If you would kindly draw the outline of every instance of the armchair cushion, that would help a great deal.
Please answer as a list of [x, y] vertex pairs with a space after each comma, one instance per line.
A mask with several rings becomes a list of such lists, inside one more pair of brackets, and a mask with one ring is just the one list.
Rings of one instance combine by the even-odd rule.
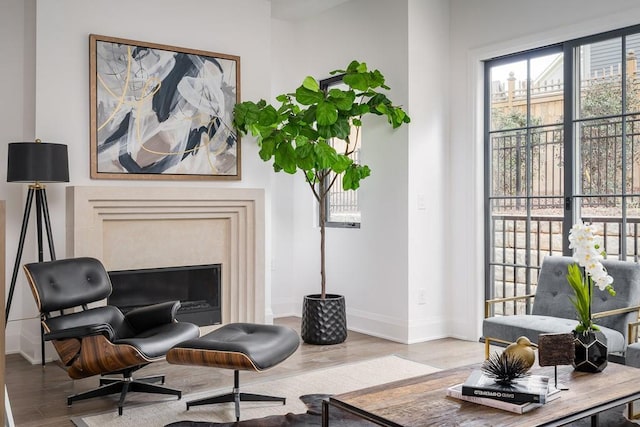
[[[507, 341], [514, 342], [521, 336], [525, 336], [535, 343], [538, 341], [538, 335], [545, 333], [568, 333], [574, 330], [577, 325], [578, 321], [559, 317], [536, 315], [512, 315], [510, 316], [498, 316], [485, 319], [483, 323], [483, 336], [497, 338]], [[626, 340], [622, 333], [616, 330], [601, 326], [600, 329], [607, 339], [607, 343], [608, 351], [612, 353], [624, 353], [626, 345]]]
[[40, 311], [46, 313], [79, 306], [88, 302], [98, 301], [107, 297], [111, 292], [111, 284], [102, 264], [96, 258], [71, 258], [48, 263], [32, 263], [24, 270], [31, 284], [34, 280], [43, 285], [31, 288]]
[[134, 309], [125, 314], [125, 319], [135, 333], [140, 333], [161, 325], [175, 322], [175, 316], [180, 306], [180, 301], [169, 301]]
[[[572, 257], [556, 256], [545, 257], [540, 273], [535, 297], [531, 313], [537, 315], [576, 319], [575, 309], [568, 298], [575, 296], [566, 279], [568, 266], [575, 262]], [[604, 260], [603, 264], [609, 273], [614, 279], [613, 285], [616, 291], [616, 296], [611, 296], [608, 292], [595, 290], [592, 300], [592, 312], [595, 313], [633, 306], [640, 304], [640, 265], [632, 262], [613, 260]], [[597, 325], [620, 331], [626, 340], [627, 334], [627, 325], [637, 319], [637, 311], [623, 314], [601, 318], [596, 320]]]
[[164, 324], [150, 329], [130, 337], [120, 339], [116, 339], [113, 343], [117, 345], [131, 345], [146, 357], [152, 359], [164, 357], [166, 353], [169, 349], [182, 342], [199, 337], [199, 329], [196, 325], [185, 322], [174, 322]]
[[115, 333], [109, 324], [92, 324], [94, 325], [79, 326], [43, 334], [44, 341], [71, 339], [81, 339], [85, 337], [97, 335], [103, 335], [110, 341], [114, 339]]
[[119, 336], [128, 336], [133, 335], [133, 331], [124, 320], [124, 317], [120, 310], [112, 306], [103, 306], [50, 318], [44, 321], [43, 324], [46, 333], [52, 334], [67, 330], [73, 329], [77, 331], [90, 326], [103, 324], [111, 326], [113, 333], [111, 339], [115, 339]]
[[625, 357], [625, 364], [633, 367], [640, 368], [640, 343], [633, 343], [628, 346]]
[[[575, 309], [569, 299], [575, 295], [566, 278], [568, 266], [575, 262], [572, 257], [558, 256], [546, 256], [541, 267], [534, 300], [530, 315], [510, 315], [489, 317], [483, 320], [483, 337], [513, 342], [520, 336], [526, 336], [533, 342], [537, 342], [539, 333], [571, 332], [577, 324]], [[640, 302], [640, 265], [632, 262], [613, 260], [604, 260], [603, 264], [614, 279], [615, 298], [606, 292], [595, 290], [592, 301], [592, 310], [594, 314], [612, 310], [639, 306]], [[595, 321], [607, 339], [609, 352], [624, 354], [628, 338], [628, 324], [638, 319], [638, 310], [597, 318]]]

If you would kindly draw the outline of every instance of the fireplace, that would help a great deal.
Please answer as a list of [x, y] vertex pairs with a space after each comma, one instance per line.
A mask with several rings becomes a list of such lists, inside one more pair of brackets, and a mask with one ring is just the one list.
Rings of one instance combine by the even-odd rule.
[[181, 300], [181, 306], [176, 315], [177, 320], [194, 323], [200, 326], [221, 324], [221, 264], [215, 264], [205, 265], [187, 266], [110, 271], [109, 275], [112, 283], [112, 292], [108, 299], [108, 304], [116, 306], [125, 313], [136, 308], [157, 303], [175, 300]]
[[116, 271], [165, 267], [221, 264], [221, 290], [222, 323], [239, 322], [265, 323], [265, 208], [264, 189], [193, 187], [176, 186], [172, 187], [136, 186], [132, 184], [126, 187], [112, 186], [67, 186], [67, 226], [66, 257], [89, 256], [101, 260], [108, 271]]

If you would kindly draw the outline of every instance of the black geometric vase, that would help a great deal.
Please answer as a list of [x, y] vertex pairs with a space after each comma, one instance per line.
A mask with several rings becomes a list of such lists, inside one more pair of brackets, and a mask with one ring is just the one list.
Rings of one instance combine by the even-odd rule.
[[305, 343], [319, 345], [329, 345], [342, 343], [347, 339], [347, 333], [345, 299], [343, 295], [326, 294], [326, 298], [322, 299], [320, 293], [304, 296], [301, 329], [301, 337]]
[[600, 332], [589, 331], [581, 333], [574, 331], [575, 357], [573, 365], [576, 370], [586, 372], [590, 372], [594, 373], [603, 371], [607, 365], [607, 341], [605, 336]]

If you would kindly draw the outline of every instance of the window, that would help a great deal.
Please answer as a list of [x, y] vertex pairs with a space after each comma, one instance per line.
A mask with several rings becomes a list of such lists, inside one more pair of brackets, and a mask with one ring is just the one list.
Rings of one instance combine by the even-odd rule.
[[[361, 216], [358, 195], [358, 190], [352, 190], [344, 191], [340, 183], [336, 183], [331, 189], [327, 196], [326, 211], [326, 220], [325, 225], [329, 227], [356, 228], [360, 228]], [[352, 127], [348, 145], [346, 141], [334, 138], [329, 142], [338, 152], [347, 154], [350, 158], [359, 163], [360, 157], [361, 135], [357, 128]], [[327, 91], [333, 88], [344, 89], [348, 89], [348, 87], [342, 83], [342, 75], [341, 75], [319, 81], [322, 90]], [[330, 180], [335, 179], [335, 174], [332, 174], [326, 179]]]
[[[485, 62], [485, 222], [486, 298], [534, 294], [539, 268], [545, 255], [570, 254], [567, 235], [571, 226], [578, 219], [596, 226], [609, 258], [638, 260], [640, 252], [639, 225], [640, 221], [640, 76], [636, 72], [636, 53], [640, 48], [640, 26], [636, 26]], [[497, 313], [524, 313], [530, 309], [524, 304], [496, 307]]]

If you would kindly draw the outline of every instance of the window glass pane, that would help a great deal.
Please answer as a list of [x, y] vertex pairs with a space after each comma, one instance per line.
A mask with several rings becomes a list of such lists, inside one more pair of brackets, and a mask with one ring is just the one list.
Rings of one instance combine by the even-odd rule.
[[626, 37], [626, 71], [627, 75], [626, 82], [626, 99], [625, 112], [640, 112], [640, 76], [638, 73], [637, 55], [640, 54], [640, 34], [635, 34]]
[[625, 187], [627, 193], [640, 194], [640, 116], [631, 116], [626, 119], [626, 136], [625, 177]]
[[[353, 225], [361, 223], [361, 215], [358, 197], [358, 190], [352, 190], [344, 191], [340, 182], [336, 182], [328, 194], [327, 213], [327, 223], [341, 223]], [[332, 139], [331, 143], [338, 153], [352, 153], [348, 156], [357, 163], [360, 163], [361, 136], [356, 127], [352, 127], [349, 139], [350, 143], [336, 138]], [[329, 179], [334, 179], [332, 175]]]
[[515, 254], [517, 243], [520, 239], [519, 234], [525, 233], [526, 205], [526, 200], [521, 198], [502, 198], [492, 200], [491, 205], [491, 222], [492, 240], [495, 250], [493, 253], [494, 261], [500, 263], [511, 263], [515, 262], [516, 258]]
[[555, 124], [562, 123], [564, 110], [563, 94], [564, 84], [563, 74], [564, 70], [563, 54], [558, 53], [534, 58], [530, 62], [531, 98], [530, 106], [531, 124], [533, 126], [544, 124]]
[[625, 239], [626, 239], [626, 248], [627, 260], [638, 262], [640, 259], [640, 197], [629, 197], [627, 200], [626, 210], [627, 208], [627, 219]]
[[490, 76], [491, 82], [490, 96], [491, 102], [490, 108], [491, 120], [491, 130], [500, 130], [527, 127], [527, 61], [518, 61], [512, 63], [496, 66], [491, 68]]
[[591, 118], [618, 114], [622, 113], [621, 90], [621, 75], [622, 71], [621, 64], [622, 59], [621, 38], [615, 38], [600, 42], [582, 45], [579, 50], [579, 64], [580, 70], [579, 74], [580, 106], [578, 118]]
[[622, 197], [587, 197], [582, 204], [581, 217], [583, 222], [592, 224], [595, 230], [595, 234], [601, 241], [603, 245], [603, 249], [607, 254], [607, 258], [611, 258], [615, 259], [620, 258], [621, 251], [620, 250], [621, 245], [620, 232], [622, 228]]
[[523, 195], [525, 190], [526, 178], [526, 144], [527, 132], [525, 130], [499, 132], [491, 135], [491, 162], [492, 170], [491, 179], [492, 183], [491, 188], [492, 196], [510, 196]]
[[[530, 266], [540, 266], [545, 256], [550, 255], [561, 255], [563, 246], [562, 237], [563, 206], [554, 208], [538, 209], [533, 210], [534, 214], [531, 216], [530, 237], [530, 247], [529, 251]], [[556, 198], [554, 204], [562, 206], [562, 198]], [[531, 202], [536, 203], [535, 199]]]
[[[564, 195], [563, 181], [564, 179], [563, 146], [564, 142], [562, 126], [550, 126], [536, 128], [531, 130], [530, 165], [531, 174], [530, 191], [530, 195], [537, 196], [560, 196]], [[558, 199], [537, 199], [534, 206], [541, 207], [551, 206], [551, 203], [558, 203]], [[561, 200], [559, 205], [562, 206]]]
[[622, 189], [622, 120], [613, 119], [602, 119], [578, 123], [579, 149], [580, 160], [579, 165], [580, 188], [583, 195], [603, 195], [620, 193]]
[[[341, 179], [340, 177], [336, 178], [335, 174], [331, 173], [327, 176], [326, 183], [328, 185], [334, 182], [326, 197], [325, 210], [325, 225], [331, 227], [338, 227], [359, 228], [361, 221], [361, 214], [358, 195], [358, 190], [342, 190], [342, 182], [336, 181]], [[334, 138], [327, 141], [335, 149], [338, 154], [343, 154], [349, 157], [356, 163], [360, 163], [361, 135], [359, 128], [351, 126], [350, 134], [347, 141]], [[350, 88], [342, 82], [341, 76], [337, 76], [332, 78], [320, 81], [320, 85], [323, 90], [328, 91], [336, 89], [349, 92]]]
[[[491, 267], [490, 273], [493, 278], [495, 297], [508, 297], [525, 294], [524, 290], [519, 289], [522, 285], [513, 280], [520, 272], [526, 270], [521, 267], [516, 267], [500, 265], [495, 265]], [[526, 300], [520, 300], [516, 301], [511, 301], [500, 304], [493, 304], [492, 307], [495, 315], [502, 315], [525, 314], [527, 305]]]

